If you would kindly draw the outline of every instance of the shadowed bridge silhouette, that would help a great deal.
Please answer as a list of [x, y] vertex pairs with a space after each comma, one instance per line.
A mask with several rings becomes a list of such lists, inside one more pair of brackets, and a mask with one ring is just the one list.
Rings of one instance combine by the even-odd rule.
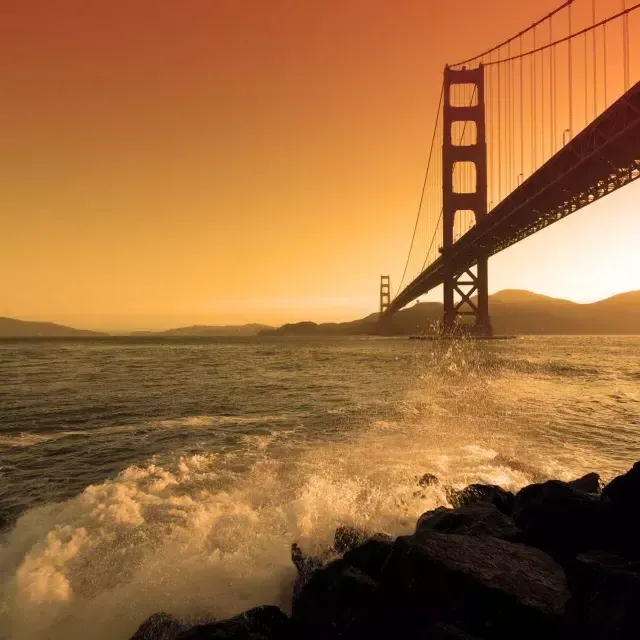
[[[392, 314], [439, 285], [444, 285], [444, 315], [440, 329], [445, 336], [466, 332], [482, 336], [492, 336], [488, 304], [488, 258], [639, 178], [640, 174], [640, 82], [631, 83], [629, 17], [640, 7], [640, 3], [627, 7], [622, 0], [619, 12], [598, 19], [596, 0], [570, 0], [511, 38], [476, 57], [446, 67], [420, 204], [402, 280], [395, 296], [391, 295], [388, 275], [381, 278], [380, 313], [381, 331], [389, 330]], [[442, 154], [434, 153], [435, 141], [442, 140]], [[587, 25], [574, 28], [580, 17]], [[418, 273], [402, 288], [411, 273]]]

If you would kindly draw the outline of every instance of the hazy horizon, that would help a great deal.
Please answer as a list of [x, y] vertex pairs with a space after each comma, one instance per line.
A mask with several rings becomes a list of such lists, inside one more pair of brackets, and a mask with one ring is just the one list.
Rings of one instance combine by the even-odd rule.
[[[347, 322], [359, 319], [377, 311], [374, 300], [370, 309], [343, 308], [343, 315], [335, 319], [335, 308], [317, 307], [315, 315], [308, 313], [308, 307], [304, 306], [284, 308], [271, 311], [269, 317], [281, 318], [271, 322], [262, 318], [259, 304], [255, 306], [256, 314], [251, 316], [251, 305], [263, 301], [242, 301], [245, 305], [245, 315], [222, 316], [205, 314], [201, 315], [178, 314], [167, 316], [143, 316], [132, 318], [115, 314], [105, 315], [98, 318], [94, 316], [79, 316], [67, 318], [63, 316], [47, 317], [30, 317], [2, 316], [25, 321], [52, 322], [74, 328], [108, 332], [125, 333], [136, 331], [160, 331], [191, 326], [240, 326], [250, 324], [262, 324], [276, 327], [284, 324], [308, 321], [319, 323], [330, 322]], [[572, 300], [568, 298], [548, 297], [565, 300], [579, 304], [589, 304], [610, 298], [617, 295], [639, 291], [639, 289], [619, 292], [613, 295], [586, 301]], [[545, 293], [515, 288], [489, 292], [491, 296], [508, 291], [524, 291], [535, 295], [548, 296]], [[432, 295], [422, 297], [407, 307], [420, 302], [442, 302], [438, 299], [434, 300]], [[437, 296], [439, 288], [435, 290]], [[287, 303], [294, 302], [288, 299]]]

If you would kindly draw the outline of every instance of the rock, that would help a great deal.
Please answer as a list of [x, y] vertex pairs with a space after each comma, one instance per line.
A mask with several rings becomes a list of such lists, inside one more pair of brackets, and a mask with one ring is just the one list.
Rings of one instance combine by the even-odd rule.
[[177, 636], [178, 640], [268, 640], [284, 638], [288, 635], [290, 628], [290, 622], [286, 615], [276, 606], [261, 606], [249, 610], [237, 616], [227, 620], [196, 626], [184, 632]]
[[452, 625], [441, 623], [437, 623], [437, 624], [430, 626], [426, 631], [424, 636], [425, 640], [476, 640], [476, 639], [460, 629]]
[[537, 640], [559, 632], [564, 606], [569, 597], [564, 570], [541, 550], [493, 538], [422, 531], [412, 535], [397, 538], [388, 559], [383, 568], [381, 582], [396, 599], [396, 605], [403, 613], [395, 615], [410, 625], [412, 616], [425, 628], [430, 616], [434, 622], [447, 622], [473, 635], [504, 640], [513, 638]]
[[452, 509], [440, 508], [423, 514], [417, 522], [416, 531], [429, 530], [445, 533], [453, 533], [480, 536], [490, 536], [514, 542], [522, 541], [523, 532], [518, 529], [514, 521], [499, 510], [492, 503], [478, 503]]
[[557, 559], [564, 561], [592, 548], [607, 548], [611, 535], [611, 521], [608, 508], [596, 495], [576, 490], [566, 483], [554, 480], [539, 484], [531, 485], [522, 489], [516, 496], [514, 510], [515, 523], [526, 535], [527, 542], [547, 551]]
[[579, 555], [571, 569], [570, 582], [573, 594], [571, 613], [576, 627], [581, 636], [595, 640], [607, 639], [620, 640], [637, 636], [640, 625], [640, 562], [632, 562], [615, 554], [599, 551], [593, 551]]
[[457, 490], [449, 488], [447, 491], [447, 497], [454, 507], [460, 507], [478, 503], [490, 503], [497, 507], [501, 512], [507, 515], [512, 515], [514, 500], [514, 494], [495, 485], [472, 484], [461, 490]]
[[324, 564], [321, 558], [317, 556], [305, 555], [297, 543], [293, 543], [291, 549], [291, 555], [292, 561], [298, 572], [299, 576], [305, 577], [320, 567]]
[[612, 503], [616, 508], [620, 509], [631, 510], [640, 508], [640, 461], [634, 464], [633, 468], [626, 473], [613, 479], [602, 491], [603, 498]]
[[340, 526], [335, 530], [334, 541], [334, 548], [337, 553], [342, 554], [360, 545], [370, 537], [370, 534], [364, 530], [359, 528], [348, 526]]
[[588, 493], [601, 494], [603, 485], [600, 478], [599, 474], [595, 473], [590, 473], [578, 479], [568, 482], [567, 484], [574, 489]]
[[350, 565], [365, 573], [376, 581], [380, 578], [382, 567], [386, 561], [392, 549], [392, 538], [389, 536], [376, 535], [361, 545], [347, 552], [344, 556], [344, 561]]
[[292, 621], [297, 637], [308, 639], [328, 640], [334, 638], [365, 638], [380, 599], [380, 587], [370, 576], [343, 560], [337, 560], [314, 573], [293, 602]]
[[430, 473], [426, 473], [420, 477], [417, 482], [420, 487], [437, 486], [441, 483], [438, 477]]
[[174, 640], [188, 627], [176, 618], [168, 614], [162, 612], [153, 615], [142, 624], [130, 640]]

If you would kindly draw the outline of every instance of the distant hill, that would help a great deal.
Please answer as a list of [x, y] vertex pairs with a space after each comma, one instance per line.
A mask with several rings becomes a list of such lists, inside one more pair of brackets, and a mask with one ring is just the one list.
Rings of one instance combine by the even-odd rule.
[[[503, 290], [489, 297], [491, 320], [495, 334], [563, 334], [567, 335], [612, 334], [640, 334], [640, 291], [625, 293], [592, 304], [581, 304], [521, 290]], [[343, 335], [376, 334], [378, 314], [373, 314], [365, 318], [351, 322], [319, 324], [308, 322], [284, 325], [278, 329], [261, 332], [268, 335]], [[400, 311], [393, 318], [394, 333], [403, 335], [434, 333], [442, 316], [443, 304], [435, 302], [415, 304]]]
[[229, 326], [225, 325], [220, 326], [212, 325], [196, 325], [171, 329], [163, 331], [137, 331], [130, 334], [133, 336], [235, 336], [245, 336], [256, 335], [262, 331], [273, 329], [274, 328], [267, 325], [253, 323], [249, 324], [236, 326], [232, 325]]
[[92, 331], [77, 329], [49, 322], [42, 322], [24, 321], [10, 318], [0, 317], [0, 337], [71, 337], [94, 336], [105, 336], [109, 334]]

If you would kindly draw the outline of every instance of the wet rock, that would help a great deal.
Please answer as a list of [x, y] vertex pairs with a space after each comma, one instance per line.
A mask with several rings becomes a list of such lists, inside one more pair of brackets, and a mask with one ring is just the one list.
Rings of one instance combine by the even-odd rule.
[[464, 631], [452, 625], [443, 623], [437, 623], [437, 624], [430, 626], [426, 631], [424, 636], [425, 640], [477, 640], [477, 638], [472, 637]]
[[334, 548], [337, 553], [343, 554], [365, 542], [370, 537], [371, 537], [369, 533], [362, 529], [350, 526], [340, 526], [335, 530], [334, 541]]
[[581, 637], [597, 640], [611, 639], [618, 640], [625, 638], [637, 637], [640, 626], [640, 562], [634, 562], [612, 553], [599, 551], [592, 551], [578, 556], [570, 571], [570, 583], [573, 594], [570, 611], [575, 625]]
[[377, 535], [361, 545], [347, 552], [344, 556], [344, 561], [350, 565], [360, 570], [375, 580], [379, 579], [381, 574], [382, 568], [388, 557], [391, 551], [393, 539], [389, 536]]
[[197, 626], [183, 632], [177, 636], [178, 640], [280, 640], [288, 637], [290, 630], [290, 622], [288, 618], [277, 606], [261, 606], [249, 610], [237, 616], [227, 620]]
[[142, 624], [130, 640], [174, 640], [188, 627], [176, 618], [168, 614], [162, 612], [153, 615]]
[[438, 477], [430, 473], [426, 473], [419, 478], [418, 479], [417, 484], [421, 487], [437, 486], [441, 483]]
[[447, 489], [447, 497], [453, 507], [461, 507], [479, 503], [490, 503], [503, 513], [510, 516], [513, 510], [514, 498], [514, 494], [496, 485], [472, 484], [461, 490], [451, 489]]
[[514, 542], [523, 541], [523, 532], [518, 529], [514, 521], [496, 508], [492, 503], [478, 503], [452, 509], [440, 508], [423, 514], [417, 522], [416, 531], [430, 530], [445, 533], [453, 533], [480, 536], [490, 536]]
[[609, 484], [605, 486], [602, 492], [603, 498], [612, 503], [617, 509], [631, 510], [640, 508], [640, 461], [635, 463], [632, 469], [626, 473], [613, 479]]
[[297, 543], [293, 543], [291, 547], [291, 555], [292, 561], [298, 572], [299, 576], [305, 577], [309, 575], [324, 564], [321, 558], [317, 556], [308, 555], [304, 554], [300, 547]]
[[531, 485], [522, 489], [516, 496], [514, 510], [515, 523], [526, 534], [527, 542], [547, 551], [556, 558], [563, 561], [574, 557], [579, 553], [595, 548], [607, 548], [611, 535], [611, 521], [607, 505], [601, 501], [597, 495], [576, 490], [566, 483], [554, 480], [539, 484]]
[[380, 601], [381, 591], [378, 583], [365, 573], [343, 560], [337, 560], [314, 573], [293, 602], [292, 621], [294, 630], [298, 637], [311, 639], [354, 638], [365, 638]]
[[567, 484], [574, 489], [588, 493], [601, 494], [603, 485], [600, 478], [599, 474], [595, 473], [589, 473], [578, 479], [568, 482]]
[[395, 597], [405, 622], [417, 615], [421, 624], [428, 621], [424, 619], [432, 616], [432, 622], [448, 622], [473, 635], [498, 639], [517, 638], [537, 639], [558, 633], [561, 628], [561, 617], [569, 595], [563, 570], [552, 558], [538, 549], [493, 538], [422, 531], [410, 536], [399, 537], [395, 542], [390, 555], [382, 570], [382, 582]]

